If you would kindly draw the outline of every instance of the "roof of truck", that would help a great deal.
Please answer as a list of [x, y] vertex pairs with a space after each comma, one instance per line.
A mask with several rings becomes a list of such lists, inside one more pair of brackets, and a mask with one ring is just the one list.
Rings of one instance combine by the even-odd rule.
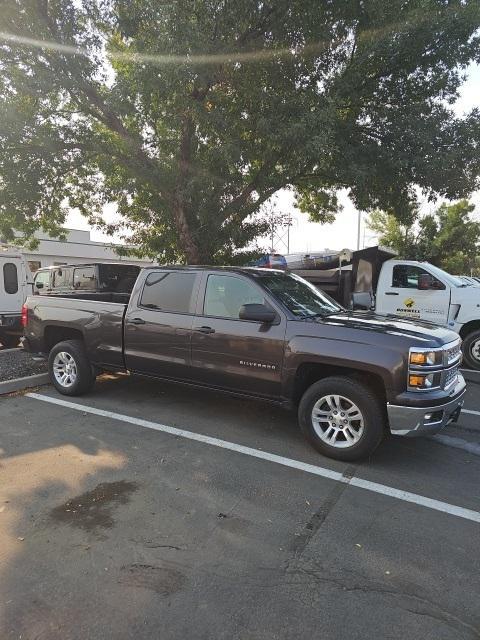
[[41, 267], [36, 271], [45, 270], [49, 270], [56, 269], [64, 267], [85, 267], [102, 265], [115, 266], [135, 266], [141, 269], [142, 267], [138, 264], [126, 262], [102, 262], [96, 261], [98, 262], [73, 263], [69, 263], [53, 265], [50, 265], [46, 267]]
[[280, 269], [256, 267], [218, 265], [150, 265], [143, 268], [145, 270], [166, 269], [170, 270], [189, 271], [204, 271], [208, 270], [214, 271], [250, 274], [254, 274], [285, 273], [285, 270]]

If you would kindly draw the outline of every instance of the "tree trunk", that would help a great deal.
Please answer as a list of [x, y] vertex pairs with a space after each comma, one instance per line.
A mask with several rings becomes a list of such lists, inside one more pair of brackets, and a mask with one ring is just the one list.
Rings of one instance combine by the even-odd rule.
[[180, 142], [178, 175], [175, 196], [174, 215], [176, 228], [179, 235], [180, 246], [184, 252], [189, 264], [200, 264], [201, 260], [201, 253], [197, 243], [193, 238], [187, 217], [184, 202], [183, 191], [189, 180], [191, 156], [192, 144], [192, 140], [194, 133], [194, 124], [190, 115], [187, 112], [183, 118]]
[[179, 237], [179, 242], [182, 249], [185, 254], [188, 264], [201, 264], [201, 253], [197, 244], [193, 239], [181, 199], [177, 196], [175, 199], [174, 214], [175, 224]]

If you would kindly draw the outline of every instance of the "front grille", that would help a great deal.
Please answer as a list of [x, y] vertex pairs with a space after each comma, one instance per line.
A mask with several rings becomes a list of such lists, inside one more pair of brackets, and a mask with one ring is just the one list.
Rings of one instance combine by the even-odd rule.
[[443, 389], [447, 389], [457, 382], [458, 376], [459, 364], [449, 369], [444, 372]]
[[458, 361], [461, 357], [461, 341], [459, 341], [445, 349], [446, 364], [448, 366]]

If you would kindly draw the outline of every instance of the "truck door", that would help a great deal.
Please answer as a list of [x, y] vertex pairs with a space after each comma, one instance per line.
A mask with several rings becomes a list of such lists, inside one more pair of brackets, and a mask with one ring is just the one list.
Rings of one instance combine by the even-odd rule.
[[24, 301], [25, 285], [25, 280], [26, 274], [22, 273], [21, 264], [20, 260], [14, 257], [10, 258], [6, 257], [5, 259], [0, 260], [0, 313], [13, 314], [19, 314]]
[[149, 375], [182, 379], [190, 378], [191, 372], [190, 344], [196, 299], [201, 273], [196, 271], [189, 271], [154, 269], [149, 272], [140, 291], [135, 291], [125, 316], [124, 345], [126, 367], [131, 370]]
[[[396, 315], [415, 319], [426, 320], [438, 324], [447, 324], [450, 301], [450, 287], [431, 274], [424, 268], [417, 265], [405, 263], [389, 264], [385, 264], [383, 269], [390, 269], [381, 279], [377, 293], [377, 301], [376, 308], [380, 313]], [[423, 288], [425, 279], [429, 280], [429, 288]]]
[[266, 396], [278, 396], [281, 392], [281, 381], [286, 325], [286, 318], [278, 311], [278, 320], [269, 325], [239, 319], [239, 310], [242, 305], [252, 303], [264, 303], [267, 295], [254, 281], [240, 274], [223, 274], [211, 272], [204, 275], [204, 295], [199, 298], [198, 309], [192, 332], [192, 367], [194, 377], [205, 384]]

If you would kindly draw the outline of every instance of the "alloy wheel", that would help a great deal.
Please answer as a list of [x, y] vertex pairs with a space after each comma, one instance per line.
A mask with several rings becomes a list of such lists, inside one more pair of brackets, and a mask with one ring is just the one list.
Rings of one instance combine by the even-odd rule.
[[321, 440], [330, 446], [337, 448], [347, 448], [357, 444], [364, 432], [364, 417], [358, 406], [348, 398], [338, 395], [325, 395], [316, 402], [312, 410], [312, 421], [313, 427], [316, 433]]

